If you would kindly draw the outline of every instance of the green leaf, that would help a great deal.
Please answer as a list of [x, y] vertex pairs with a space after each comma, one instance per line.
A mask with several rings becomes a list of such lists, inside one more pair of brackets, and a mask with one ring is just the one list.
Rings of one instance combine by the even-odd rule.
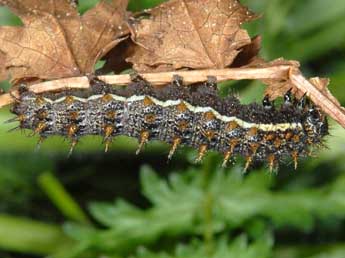
[[[345, 1], [341, 0], [334, 0], [330, 2], [323, 0], [304, 0], [306, 1], [301, 1], [299, 5], [296, 5], [296, 8], [292, 15], [289, 16], [289, 20], [285, 23], [290, 31], [292, 35], [300, 35], [315, 30], [319, 27], [338, 19], [339, 21], [342, 20], [345, 14]], [[329, 28], [333, 27], [329, 23]], [[341, 31], [341, 26], [338, 30]], [[306, 14], [308, 16], [306, 19]]]
[[246, 236], [241, 236], [237, 238], [230, 242], [225, 236], [218, 238], [213, 252], [210, 253], [205, 247], [204, 243], [200, 241], [193, 241], [188, 244], [178, 245], [174, 252], [172, 253], [163, 252], [159, 253], [150, 251], [145, 248], [139, 248], [136, 258], [186, 258], [184, 257], [193, 258], [207, 257], [210, 258], [266, 258], [271, 257], [271, 253], [272, 241], [268, 235], [263, 237], [259, 240], [249, 245]]
[[[291, 225], [297, 228], [308, 231], [313, 228], [315, 219], [344, 218], [345, 214], [344, 192], [345, 186], [345, 180], [339, 180], [322, 189], [312, 189], [271, 192], [270, 187], [272, 180], [262, 172], [253, 172], [244, 179], [238, 168], [227, 172], [219, 169], [213, 172], [209, 179], [208, 188], [201, 183], [203, 174], [196, 170], [190, 170], [183, 173], [174, 173], [167, 182], [159, 178], [151, 169], [144, 167], [142, 173], [142, 183], [146, 196], [154, 205], [148, 209], [141, 209], [131, 205], [124, 201], [118, 201], [114, 204], [96, 203], [91, 206], [91, 213], [97, 220], [108, 228], [103, 230], [99, 229], [90, 231], [83, 244], [89, 249], [96, 248], [105, 252], [120, 254], [126, 253], [137, 246], [150, 244], [164, 237], [173, 237], [186, 235], [195, 236], [202, 236], [205, 230], [210, 230], [206, 223], [211, 223], [212, 233], [219, 233], [227, 229], [238, 228], [251, 220], [255, 221], [259, 216], [268, 219], [277, 227]], [[204, 205], [207, 200], [211, 200], [211, 218], [205, 218], [203, 212]]]
[[146, 166], [144, 166], [141, 170], [140, 174], [143, 192], [143, 194], [153, 203], [151, 204], [160, 205], [164, 205], [164, 204], [169, 202], [169, 198], [171, 198], [172, 194], [172, 192], [167, 183], [167, 182], [160, 180], [160, 179], [156, 173], [150, 168]]
[[314, 33], [303, 37], [295, 38], [292, 42], [284, 44], [283, 45], [286, 49], [285, 57], [288, 58], [296, 59], [302, 62], [312, 59], [315, 59], [325, 54], [333, 49], [338, 48], [345, 43], [345, 20], [343, 19], [331, 24], [324, 26], [320, 29]]
[[58, 209], [69, 219], [77, 221], [81, 223], [89, 223], [88, 219], [86, 215], [81, 208], [60, 182], [53, 174], [49, 172], [45, 172], [38, 177], [38, 183], [41, 188]]

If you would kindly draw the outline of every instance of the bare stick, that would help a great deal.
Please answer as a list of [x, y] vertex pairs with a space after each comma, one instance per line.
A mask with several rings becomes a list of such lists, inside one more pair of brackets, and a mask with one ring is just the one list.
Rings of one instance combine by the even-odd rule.
[[[182, 76], [186, 84], [206, 81], [208, 76], [215, 76], [219, 82], [230, 80], [255, 79], [262, 80], [266, 79], [281, 80], [290, 80], [293, 85], [300, 91], [307, 94], [315, 104], [321, 107], [323, 111], [329, 115], [341, 125], [345, 128], [345, 109], [335, 102], [304, 77], [301, 73], [298, 68], [287, 65], [279, 65], [275, 66], [262, 68], [244, 68], [222, 69], [199, 70], [187, 71], [179, 71], [156, 73], [139, 74], [153, 85], [163, 85], [170, 82], [175, 74]], [[78, 77], [66, 78], [34, 84], [30, 86], [30, 90], [36, 93], [41, 93], [55, 91], [62, 91], [68, 89], [89, 89], [89, 82], [86, 76]], [[111, 75], [99, 76], [99, 79], [113, 85], [125, 85], [131, 83], [130, 75], [125, 74], [121, 75]], [[0, 107], [10, 104], [14, 102], [13, 96], [19, 97], [19, 92], [15, 90], [10, 93], [4, 94], [0, 96]]]
[[336, 103], [330, 98], [320, 90], [316, 87], [304, 77], [298, 69], [291, 69], [290, 76], [290, 80], [298, 90], [299, 90], [303, 93], [306, 93], [309, 98], [315, 103], [320, 106], [322, 110], [330, 116], [336, 121], [343, 127], [345, 128], [345, 110], [341, 107], [339, 103]]
[[[264, 68], [244, 68], [222, 69], [197, 70], [189, 71], [180, 71], [156, 73], [151, 73], [139, 74], [145, 79], [154, 85], [162, 85], [170, 82], [175, 74], [177, 74], [183, 77], [185, 83], [188, 84], [199, 82], [206, 81], [208, 76], [215, 76], [219, 82], [230, 80], [257, 79], [288, 79], [289, 71], [292, 66], [286, 65], [280, 65]], [[30, 86], [30, 90], [36, 93], [41, 93], [53, 91], [59, 91], [69, 89], [85, 89], [89, 88], [89, 83], [87, 77], [83, 76], [84, 77], [78, 77], [66, 78], [44, 82], [33, 85]], [[131, 83], [130, 75], [126, 74], [121, 75], [111, 75], [99, 76], [99, 79], [113, 85], [125, 85]], [[0, 96], [0, 107], [13, 103], [14, 99], [8, 94], [4, 94]], [[11, 95], [18, 97], [18, 91], [12, 91]]]

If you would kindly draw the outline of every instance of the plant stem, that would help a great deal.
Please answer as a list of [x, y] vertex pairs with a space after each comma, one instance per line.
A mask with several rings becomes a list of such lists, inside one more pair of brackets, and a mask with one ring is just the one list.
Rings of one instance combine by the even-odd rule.
[[206, 250], [206, 254], [209, 256], [212, 256], [214, 249], [213, 222], [213, 196], [211, 192], [210, 192], [208, 188], [211, 174], [213, 171], [215, 166], [214, 165], [214, 157], [211, 153], [211, 155], [209, 155], [205, 161], [202, 171], [202, 182], [204, 190], [203, 208], [204, 230], [204, 234], [203, 232]]
[[70, 239], [64, 234], [59, 226], [35, 221], [29, 219], [0, 214], [0, 248], [6, 250], [32, 254], [45, 255], [51, 254], [73, 243], [71, 239]]
[[85, 224], [89, 224], [90, 223], [86, 215], [78, 204], [73, 198], [66, 190], [56, 177], [50, 172], [45, 172], [39, 176], [38, 181], [39, 185], [49, 198], [52, 202], [61, 212], [63, 214], [69, 219]]
[[326, 88], [319, 88], [323, 86], [321, 84], [317, 88], [319, 82], [317, 78], [310, 81], [305, 78], [298, 69], [291, 69], [290, 74], [290, 78], [291, 82], [295, 85], [297, 89], [303, 93], [307, 93], [308, 97], [315, 103], [325, 112], [338, 122], [341, 126], [345, 128], [345, 110], [335, 98], [330, 93]]
[[[144, 79], [148, 81], [153, 85], [163, 85], [171, 82], [174, 75], [177, 74], [183, 77], [185, 83], [189, 84], [206, 81], [209, 75], [216, 77], [218, 82], [232, 80], [255, 79], [275, 79], [279, 80], [288, 79], [289, 70], [291, 69], [291, 65], [278, 65], [264, 68], [243, 68], [221, 69], [208, 69], [202, 70], [180, 71], [153, 73], [146, 73], [140, 74]], [[34, 84], [29, 87], [30, 91], [36, 93], [40, 93], [52, 91], [61, 91], [69, 89], [88, 89], [90, 86], [88, 78], [85, 76], [80, 77], [65, 78]], [[125, 85], [131, 83], [131, 78], [129, 74], [120, 74], [118, 75], [112, 75], [98, 76], [98, 78], [112, 85]], [[13, 103], [15, 99], [12, 96], [19, 97], [19, 92], [16, 90], [12, 90], [11, 95], [7, 93], [0, 96], [0, 107]]]

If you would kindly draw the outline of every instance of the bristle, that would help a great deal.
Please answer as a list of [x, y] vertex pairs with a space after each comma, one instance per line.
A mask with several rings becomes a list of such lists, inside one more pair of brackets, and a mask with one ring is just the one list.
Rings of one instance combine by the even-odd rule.
[[74, 101], [74, 97], [70, 95], [68, 96], [66, 96], [64, 100], [64, 102], [66, 105], [70, 105], [73, 104]]
[[300, 141], [300, 136], [298, 135], [294, 135], [293, 138], [292, 138], [295, 143], [299, 143]]
[[172, 160], [171, 159], [175, 152], [177, 148], [180, 144], [181, 142], [181, 138], [175, 138], [173, 141], [172, 147], [171, 148], [169, 152], [168, 159], [168, 160]]
[[41, 110], [37, 112], [37, 118], [41, 120], [43, 120], [47, 118], [48, 114], [49, 113], [45, 110]]
[[38, 106], [43, 106], [41, 105], [45, 104], [45, 102], [46, 102], [42, 96], [37, 96], [35, 102]]
[[269, 96], [270, 95], [265, 95], [264, 99], [262, 100], [262, 104], [264, 108], [268, 110], [273, 108], [273, 103], [270, 101]]
[[298, 164], [298, 152], [297, 151], [293, 151], [291, 155], [293, 159], [294, 163], [294, 169], [297, 170]]
[[300, 110], [304, 110], [304, 109], [307, 105], [307, 97], [306, 92], [299, 101], [298, 100], [297, 106]]
[[111, 120], [115, 119], [116, 115], [116, 112], [112, 111], [107, 111], [105, 115], [106, 117], [107, 118]]
[[293, 136], [293, 132], [289, 131], [288, 130], [285, 134], [285, 138], [287, 141], [291, 140], [291, 139], [294, 135]]
[[21, 129], [21, 126], [17, 126], [15, 127], [10, 129], [6, 132], [11, 132]]
[[108, 138], [103, 142], [105, 143], [105, 147], [104, 151], [106, 154], [109, 150], [109, 147], [112, 142], [112, 140]]
[[24, 122], [26, 120], [26, 116], [23, 114], [19, 115], [18, 116], [18, 121], [20, 122]]
[[69, 116], [72, 121], [76, 121], [77, 120], [79, 115], [77, 111], [73, 111], [69, 113]]
[[274, 142], [274, 144], [275, 148], [279, 149], [282, 143], [281, 139], [280, 138], [276, 138]]
[[103, 94], [102, 101], [103, 103], [107, 103], [112, 101], [113, 99], [112, 95], [110, 94], [105, 94], [104, 96]]
[[104, 138], [109, 138], [112, 134], [114, 131], [114, 126], [110, 125], [106, 125], [104, 128]]
[[141, 151], [144, 146], [148, 141], [149, 137], [149, 132], [147, 131], [143, 131], [140, 136], [140, 142], [138, 148], [136, 152], [136, 155], [138, 155]]
[[222, 165], [223, 169], [224, 168], [226, 167], [228, 162], [232, 155], [232, 151], [230, 151], [232, 150], [228, 151], [225, 153]]
[[266, 140], [264, 141], [271, 141], [275, 139], [276, 137], [275, 133], [270, 133], [266, 135], [265, 135], [264, 139]]
[[47, 125], [46, 126], [45, 122], [42, 121], [38, 122], [38, 123], [35, 129], [33, 134], [37, 134], [42, 132], [46, 129]]
[[11, 118], [3, 122], [6, 124], [16, 122], [20, 122], [21, 120], [20, 121], [19, 116], [18, 116]]
[[206, 86], [207, 86], [215, 90], [217, 90], [217, 77], [213, 76], [207, 76]]
[[272, 174], [275, 165], [275, 161], [276, 159], [274, 154], [270, 154], [267, 158], [269, 167], [269, 170]]
[[243, 173], [246, 173], [253, 160], [253, 157], [252, 156], [248, 156], [247, 158], [246, 156], [246, 163], [243, 171], [245, 172]]
[[259, 130], [255, 127], [251, 127], [247, 133], [247, 136], [252, 137], [257, 135], [258, 131]]
[[172, 82], [175, 86], [180, 87], [184, 86], [183, 85], [183, 78], [180, 76], [176, 74], [172, 76], [174, 77], [173, 78]]
[[185, 131], [188, 127], [188, 122], [184, 120], [180, 121], [178, 123], [178, 128], [181, 132]]
[[45, 141], [46, 137], [42, 136], [40, 136], [35, 148], [35, 152], [38, 152], [40, 149], [43, 142]]
[[78, 142], [77, 139], [73, 139], [71, 142], [70, 151], [69, 149], [68, 157], [70, 157], [73, 153], [75, 147]]
[[153, 124], [154, 123], [156, 119], [156, 115], [152, 114], [146, 114], [144, 117], [145, 122], [149, 124]]
[[250, 149], [252, 153], [252, 155], [255, 155], [260, 145], [257, 143], [251, 143], [250, 145]]
[[239, 127], [238, 123], [235, 121], [230, 121], [227, 125], [227, 130], [230, 131], [231, 131]]
[[201, 162], [207, 151], [207, 146], [208, 145], [204, 144], [200, 146], [198, 151], [198, 155], [195, 161], [197, 163]]
[[216, 133], [215, 131], [211, 130], [207, 130], [204, 134], [208, 140], [209, 141], [211, 142], [214, 137], [215, 137]]
[[109, 149], [109, 147], [112, 142], [112, 138], [111, 136], [114, 131], [114, 127], [111, 125], [106, 125], [104, 128], [104, 137], [103, 141], [105, 144], [105, 153], [107, 153]]
[[176, 107], [177, 110], [182, 113], [186, 112], [188, 108], [187, 107], [186, 105], [182, 100]]
[[315, 152], [317, 151], [314, 149], [320, 147], [316, 145], [312, 146], [309, 147], [311, 148], [307, 150], [307, 155], [310, 157], [316, 158], [317, 156]]
[[292, 91], [292, 88], [290, 89], [285, 93], [284, 98], [284, 105], [288, 105], [288, 106], [292, 104], [293, 100], [292, 102], [292, 93], [291, 95]]
[[145, 96], [144, 101], [143, 99], [143, 104], [146, 106], [154, 105], [154, 103], [150, 97]]
[[226, 165], [231, 156], [232, 155], [233, 155], [236, 145], [240, 142], [239, 141], [235, 139], [234, 139], [230, 141], [230, 147], [229, 151], [226, 152], [224, 158], [222, 165], [222, 167], [226, 167]]
[[75, 124], [70, 124], [67, 129], [67, 134], [69, 138], [72, 138], [76, 133], [78, 129], [78, 126]]
[[208, 111], [210, 112], [206, 112], [203, 114], [203, 118], [208, 121], [216, 119], [215, 115], [213, 114], [215, 113]]

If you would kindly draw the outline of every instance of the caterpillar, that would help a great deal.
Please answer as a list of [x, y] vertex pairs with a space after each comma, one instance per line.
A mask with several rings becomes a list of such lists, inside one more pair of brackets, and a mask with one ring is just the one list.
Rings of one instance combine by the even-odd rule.
[[290, 91], [285, 94], [283, 104], [277, 107], [269, 100], [269, 96], [265, 96], [261, 104], [253, 103], [244, 106], [234, 95], [222, 98], [217, 95], [217, 86], [215, 78], [211, 77], [205, 82], [186, 87], [181, 77], [175, 75], [171, 83], [159, 89], [154, 87], [139, 76], [133, 76], [132, 81], [126, 88], [116, 89], [96, 79], [91, 83], [93, 91], [89, 95], [83, 96], [76, 94], [37, 95], [24, 89], [12, 108], [12, 112], [17, 115], [14, 120], [19, 121], [19, 128], [33, 130], [34, 134], [40, 135], [40, 141], [51, 135], [60, 135], [71, 139], [71, 145], [70, 154], [81, 137], [85, 135], [102, 135], [106, 152], [114, 137], [118, 135], [125, 135], [137, 138], [139, 142], [138, 153], [149, 140], [159, 140], [172, 145], [167, 158], [172, 158], [179, 145], [186, 145], [198, 149], [197, 162], [201, 161], [208, 150], [214, 150], [224, 155], [223, 165], [224, 167], [232, 156], [239, 155], [246, 159], [244, 170], [247, 170], [254, 161], [266, 161], [271, 171], [279, 165], [279, 161], [289, 156], [293, 159], [296, 170], [299, 157], [307, 156], [312, 147], [322, 145], [323, 137], [328, 134], [328, 125], [326, 116], [315, 106], [309, 103], [305, 97], [298, 100], [293, 98]]

